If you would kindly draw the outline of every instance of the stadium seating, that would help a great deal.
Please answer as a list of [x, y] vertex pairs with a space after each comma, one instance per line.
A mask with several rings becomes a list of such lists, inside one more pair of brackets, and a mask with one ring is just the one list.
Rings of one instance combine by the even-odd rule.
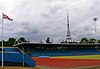
[[89, 55], [100, 54], [100, 51], [96, 50], [98, 49], [92, 48], [84, 48], [80, 49], [73, 49], [59, 50], [37, 50], [31, 53], [31, 56], [68, 56], [81, 55]]
[[[23, 65], [23, 61], [25, 66], [35, 67], [36, 65], [35, 61], [33, 60], [32, 59], [27, 53], [24, 53], [24, 54], [17, 48], [4, 48], [3, 52], [4, 51], [3, 55], [4, 53], [4, 58], [3, 56], [4, 60], [4, 65], [8, 65], [7, 66], [11, 64], [12, 65], [17, 65], [18, 64]], [[1, 66], [2, 56], [2, 52], [0, 50], [0, 64]], [[0, 49], [1, 49], [1, 48], [0, 47]]]

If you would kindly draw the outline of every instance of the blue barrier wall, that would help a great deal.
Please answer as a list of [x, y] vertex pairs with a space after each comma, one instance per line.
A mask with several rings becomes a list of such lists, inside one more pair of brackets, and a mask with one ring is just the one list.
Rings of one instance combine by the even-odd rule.
[[[10, 62], [15, 63], [23, 63], [23, 59], [24, 60], [24, 64], [31, 67], [35, 67], [36, 65], [35, 61], [33, 60], [32, 59], [27, 53], [24, 53], [24, 59], [23, 57], [23, 53], [21, 53], [21, 51], [19, 49], [15, 48], [4, 48], [4, 54], [3, 52], [4, 56], [4, 62], [8, 62], [12, 63]], [[0, 61], [2, 61], [2, 53], [0, 51]]]

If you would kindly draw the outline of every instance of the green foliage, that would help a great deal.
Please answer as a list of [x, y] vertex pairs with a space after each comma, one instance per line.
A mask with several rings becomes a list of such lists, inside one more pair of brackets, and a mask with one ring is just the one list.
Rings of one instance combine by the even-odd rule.
[[[3, 45], [5, 46], [6, 45], [6, 41], [3, 40]], [[0, 46], [2, 46], [2, 41], [0, 41]]]
[[89, 43], [96, 43], [96, 39], [92, 38], [90, 38]]
[[46, 41], [48, 43], [50, 43], [50, 38], [48, 37]]
[[16, 38], [9, 38], [7, 42], [5, 43], [9, 46], [10, 46], [14, 45], [15, 39]]
[[20, 36], [19, 41], [23, 42], [27, 42], [26, 41], [24, 37], [21, 37]]
[[[6, 46], [13, 46], [15, 42], [16, 39], [14, 38], [10, 38], [6, 41], [3, 41], [3, 45]], [[22, 37], [18, 39], [21, 40], [19, 41], [26, 42], [25, 38]], [[0, 41], [0, 46], [2, 46], [2, 41]]]
[[98, 43], [100, 43], [100, 40], [97, 40]]
[[88, 43], [88, 39], [86, 38], [82, 38], [80, 42], [81, 43], [85, 44]]

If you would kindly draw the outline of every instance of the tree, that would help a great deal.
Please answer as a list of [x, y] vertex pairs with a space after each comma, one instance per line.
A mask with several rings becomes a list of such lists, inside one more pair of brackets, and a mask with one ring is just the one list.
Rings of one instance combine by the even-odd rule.
[[97, 40], [98, 43], [100, 43], [100, 40]]
[[89, 43], [96, 43], [96, 39], [92, 38], [90, 38]]
[[[7, 46], [6, 40], [5, 42], [3, 39], [3, 46]], [[2, 46], [2, 41], [0, 41], [0, 46]]]
[[46, 41], [48, 43], [50, 43], [50, 38], [48, 37]]
[[86, 38], [82, 38], [80, 42], [80, 43], [84, 43], [84, 44], [88, 43], [88, 39]]
[[24, 37], [20, 37], [19, 40], [19, 41], [26, 42], [27, 42]]
[[14, 45], [15, 39], [16, 38], [9, 38], [7, 42], [6, 41], [6, 45], [10, 46]]

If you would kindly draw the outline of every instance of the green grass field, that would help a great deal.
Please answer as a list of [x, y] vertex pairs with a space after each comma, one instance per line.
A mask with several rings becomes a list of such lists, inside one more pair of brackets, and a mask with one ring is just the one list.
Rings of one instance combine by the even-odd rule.
[[50, 58], [63, 58], [76, 59], [95, 59], [100, 60], [100, 55], [83, 55], [81, 56], [64, 56], [52, 57]]

